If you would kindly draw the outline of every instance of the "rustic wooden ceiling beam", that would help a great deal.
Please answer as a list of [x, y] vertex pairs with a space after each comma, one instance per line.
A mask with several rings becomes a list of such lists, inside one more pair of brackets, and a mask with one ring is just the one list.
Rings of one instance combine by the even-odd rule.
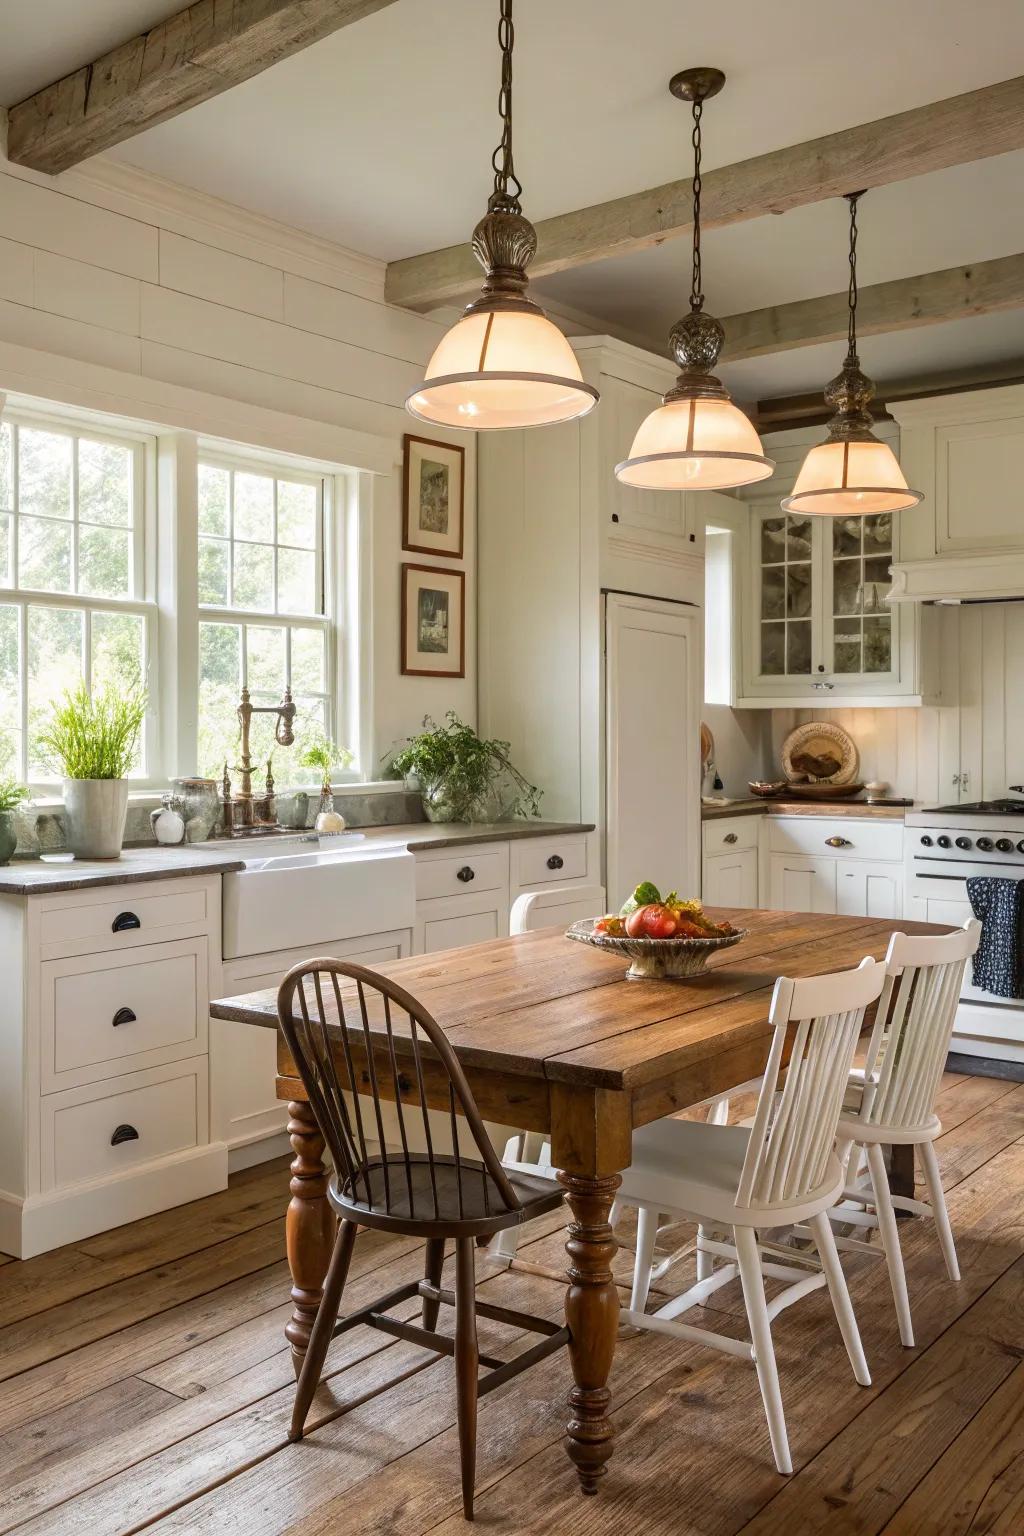
[[[1024, 147], [1024, 77], [1019, 77], [704, 173], [701, 223], [710, 229], [788, 210], [855, 190], [872, 188]], [[636, 251], [691, 234], [691, 186], [688, 178], [538, 222], [538, 251], [530, 275], [539, 277]], [[466, 243], [388, 264], [385, 294], [390, 302], [421, 311], [471, 295], [480, 287], [480, 271]]]
[[[859, 336], [888, 333], [1024, 306], [1024, 253], [860, 288], [858, 299], [857, 328]], [[730, 362], [846, 339], [848, 320], [848, 297], [846, 291], [723, 317], [726, 340], [721, 361]]]
[[10, 161], [54, 175], [232, 87], [328, 35], [395, 2], [392, 0], [221, 0], [198, 0], [173, 16], [33, 95], [9, 111], [8, 154]]

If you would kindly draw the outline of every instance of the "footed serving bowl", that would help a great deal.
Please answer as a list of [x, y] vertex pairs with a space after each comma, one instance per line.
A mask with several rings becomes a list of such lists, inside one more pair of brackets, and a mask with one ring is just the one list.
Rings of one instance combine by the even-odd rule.
[[712, 954], [735, 945], [746, 936], [748, 930], [738, 930], [733, 934], [705, 939], [685, 937], [659, 939], [616, 937], [594, 932], [595, 918], [576, 921], [567, 931], [568, 938], [629, 959], [631, 963], [626, 973], [626, 979], [689, 980], [703, 973]]

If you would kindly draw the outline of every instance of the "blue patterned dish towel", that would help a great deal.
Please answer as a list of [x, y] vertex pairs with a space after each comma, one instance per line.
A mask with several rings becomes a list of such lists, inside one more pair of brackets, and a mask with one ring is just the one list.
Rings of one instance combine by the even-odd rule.
[[1024, 998], [1024, 881], [990, 877], [974, 877], [967, 880], [967, 895], [974, 914], [982, 922], [982, 936], [973, 963], [973, 982], [976, 987], [998, 996], [1015, 999]]

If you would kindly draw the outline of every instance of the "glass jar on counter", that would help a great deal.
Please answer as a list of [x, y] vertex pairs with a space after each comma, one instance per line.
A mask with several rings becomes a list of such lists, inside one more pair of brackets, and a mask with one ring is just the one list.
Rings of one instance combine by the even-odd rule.
[[188, 843], [204, 842], [210, 837], [220, 818], [220, 803], [218, 780], [197, 777], [173, 778], [172, 783], [185, 820], [185, 836]]

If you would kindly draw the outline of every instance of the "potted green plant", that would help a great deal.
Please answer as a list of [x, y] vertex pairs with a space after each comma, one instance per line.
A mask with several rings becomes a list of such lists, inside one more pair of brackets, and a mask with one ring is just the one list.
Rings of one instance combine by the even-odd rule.
[[29, 793], [26, 787], [22, 785], [12, 776], [0, 776], [0, 865], [8, 864], [15, 851], [17, 843], [16, 812], [19, 805], [29, 798]]
[[51, 718], [40, 737], [40, 746], [46, 760], [63, 775], [67, 841], [75, 856], [102, 859], [116, 859], [121, 853], [127, 809], [128, 789], [127, 776], [135, 760], [147, 706], [147, 692], [139, 685], [127, 688], [108, 684], [91, 695], [84, 682], [69, 690], [53, 708]]
[[424, 730], [386, 758], [386, 771], [390, 777], [404, 778], [419, 790], [427, 819], [437, 822], [483, 822], [539, 815], [541, 792], [518, 771], [510, 760], [511, 743], [498, 739], [484, 740], [453, 711], [448, 711], [441, 726], [428, 716], [423, 720]]
[[298, 766], [317, 770], [321, 778], [320, 798], [317, 816], [334, 815], [334, 807], [331, 774], [333, 768], [347, 768], [353, 760], [353, 754], [348, 749], [339, 747], [322, 733], [312, 735], [298, 756]]

